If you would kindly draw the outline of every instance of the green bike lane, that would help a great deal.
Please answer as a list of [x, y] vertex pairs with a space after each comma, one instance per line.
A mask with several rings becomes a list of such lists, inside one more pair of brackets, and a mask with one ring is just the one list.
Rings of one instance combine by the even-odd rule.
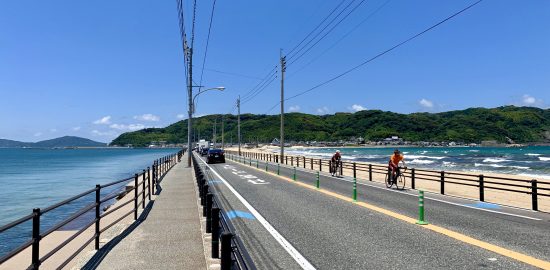
[[[226, 164], [216, 164], [210, 166], [245, 199], [317, 269], [355, 269], [380, 268], [432, 269], [451, 268], [526, 269], [530, 266], [517, 261], [425, 229], [420, 226], [411, 224], [322, 193], [296, 185], [272, 175], [234, 162]], [[249, 245], [244, 241], [252, 258], [256, 261], [256, 252], [254, 244]], [[256, 177], [265, 183], [253, 184], [248, 177]], [[266, 235], [265, 229], [247, 232], [261, 235]], [[263, 265], [270, 269], [276, 269], [280, 267]], [[237, 218], [233, 222], [237, 223], [241, 220]], [[217, 181], [216, 186], [224, 184]]]

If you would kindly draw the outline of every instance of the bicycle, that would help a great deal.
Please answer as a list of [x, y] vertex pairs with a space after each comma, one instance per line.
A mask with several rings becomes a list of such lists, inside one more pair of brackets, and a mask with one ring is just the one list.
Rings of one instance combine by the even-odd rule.
[[390, 169], [386, 175], [385, 182], [387, 188], [391, 188], [394, 184], [398, 190], [403, 190], [405, 186], [406, 180], [404, 174], [408, 168], [404, 167], [402, 172], [399, 172], [395, 180], [391, 180], [392, 172]]
[[342, 166], [342, 162], [343, 161], [339, 160], [336, 162], [330, 162], [330, 172], [333, 177], [340, 177], [341, 175], [341, 174], [340, 170]]

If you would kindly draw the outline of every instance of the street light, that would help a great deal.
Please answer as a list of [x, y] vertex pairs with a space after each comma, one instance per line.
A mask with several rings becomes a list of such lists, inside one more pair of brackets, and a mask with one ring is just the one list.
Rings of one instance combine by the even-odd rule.
[[[195, 99], [198, 95], [211, 90], [224, 91], [225, 89], [225, 87], [221, 86], [220, 87], [216, 87], [207, 89], [201, 90], [196, 94], [193, 96], [192, 103], [192, 113], [195, 113]], [[202, 86], [193, 86], [196, 87], [204, 87]]]
[[192, 87], [204, 87], [202, 86], [188, 86], [190, 87], [189, 92], [190, 105], [189, 106], [188, 129], [188, 147], [187, 151], [189, 151], [188, 158], [188, 166], [191, 166], [191, 156], [190, 154], [192, 150], [192, 135], [191, 137], [192, 131], [192, 114], [193, 114], [195, 110], [194, 101], [197, 96], [207, 91], [214, 90], [222, 91], [225, 90], [225, 87], [217, 87], [201, 90], [191, 98], [191, 91]]

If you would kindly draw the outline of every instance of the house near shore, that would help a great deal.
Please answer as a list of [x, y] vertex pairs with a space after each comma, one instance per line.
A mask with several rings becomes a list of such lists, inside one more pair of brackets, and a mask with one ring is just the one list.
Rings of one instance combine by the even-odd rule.
[[278, 146], [280, 145], [280, 141], [276, 138], [274, 138], [271, 143], [272, 146]]

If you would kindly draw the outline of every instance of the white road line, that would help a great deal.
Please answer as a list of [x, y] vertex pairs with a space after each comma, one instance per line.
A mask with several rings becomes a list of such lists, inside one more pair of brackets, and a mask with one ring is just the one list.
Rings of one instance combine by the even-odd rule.
[[[471, 206], [458, 203], [455, 203], [443, 200], [425, 196], [424, 199], [430, 200], [457, 206], [467, 208], [504, 215], [517, 217], [532, 220], [539, 221], [543, 220], [536, 218], [515, 214], [498, 211]], [[357, 182], [358, 185], [368, 186], [382, 190], [410, 196], [417, 196], [416, 194], [412, 194], [404, 192], [377, 186], [365, 183]], [[344, 178], [335, 178], [335, 180], [343, 181], [348, 182], [353, 182], [353, 180], [348, 180]], [[300, 171], [311, 174], [311, 172], [307, 170], [296, 168]], [[322, 175], [329, 177], [330, 176], [322, 172]], [[470, 200], [466, 198], [462, 198], [460, 199]], [[432, 193], [427, 191], [426, 191], [426, 193]], [[475, 201], [474, 199], [469, 201]], [[518, 210], [524, 210], [523, 208]], [[507, 207], [506, 205], [502, 207]], [[290, 168], [285, 166], [283, 167]], [[496, 204], [500, 206], [502, 205]]]
[[226, 180], [207, 164], [201, 159], [200, 160], [228, 187], [228, 188], [243, 204], [260, 223], [291, 256], [303, 269], [317, 269], [290, 244], [271, 224], [238, 193]]

